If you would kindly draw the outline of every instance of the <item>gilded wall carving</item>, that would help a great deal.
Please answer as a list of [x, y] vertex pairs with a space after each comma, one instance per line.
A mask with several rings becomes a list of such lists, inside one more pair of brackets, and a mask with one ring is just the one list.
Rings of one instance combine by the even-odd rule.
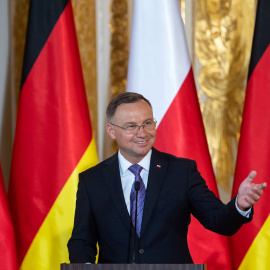
[[128, 57], [128, 20], [127, 15], [128, 9], [128, 5], [126, 0], [112, 0], [111, 7], [111, 21], [110, 25], [111, 31], [111, 93], [114, 95], [125, 92], [126, 90], [127, 77]]
[[245, 92], [245, 85], [249, 62], [254, 24], [254, 0], [245, 1], [237, 0], [202, 0], [197, 2], [196, 12], [195, 45], [197, 57], [202, 67], [199, 72], [198, 79], [200, 89], [199, 94], [206, 132], [213, 165], [215, 169], [217, 182], [226, 192], [230, 191], [230, 178], [233, 176], [236, 153], [240, 130]]
[[11, 38], [10, 42], [11, 46], [10, 51], [10, 83], [14, 97], [16, 101], [16, 109], [17, 107], [21, 83], [22, 68], [23, 62], [24, 52], [26, 33], [28, 18], [29, 4], [29, 0], [12, 0], [10, 4], [11, 13]]
[[[112, 96], [115, 96], [126, 91], [127, 80], [128, 58], [129, 54], [128, 49], [129, 40], [128, 35], [128, 16], [127, 18], [128, 11], [128, 7], [127, 0], [112, 0], [111, 5], [111, 20], [110, 24], [111, 34], [111, 52], [110, 57], [111, 63], [110, 80], [110, 89]], [[112, 143], [112, 148], [114, 152], [119, 148], [114, 140]]]

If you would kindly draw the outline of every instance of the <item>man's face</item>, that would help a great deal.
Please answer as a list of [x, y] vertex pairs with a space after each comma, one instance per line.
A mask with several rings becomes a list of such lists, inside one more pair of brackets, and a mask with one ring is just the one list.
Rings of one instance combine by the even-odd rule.
[[[112, 139], [115, 139], [118, 145], [120, 152], [127, 160], [133, 164], [138, 163], [147, 154], [154, 144], [156, 137], [156, 129], [149, 131], [145, 131], [142, 126], [139, 131], [135, 134], [126, 134], [125, 130], [107, 123], [106, 128], [109, 135]], [[153, 114], [152, 109], [146, 101], [142, 100], [134, 103], [124, 104], [120, 105], [117, 109], [111, 123], [123, 127], [125, 127], [130, 124], [142, 125], [145, 121], [149, 120], [153, 120]]]

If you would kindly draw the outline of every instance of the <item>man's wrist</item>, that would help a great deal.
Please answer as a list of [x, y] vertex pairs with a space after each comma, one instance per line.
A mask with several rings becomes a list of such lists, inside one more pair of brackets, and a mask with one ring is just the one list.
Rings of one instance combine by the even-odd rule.
[[240, 209], [239, 208], [237, 205], [238, 194], [236, 197], [235, 204], [237, 211], [243, 216], [247, 218], [249, 218], [249, 216], [251, 212], [251, 208], [247, 209], [249, 210], [244, 210], [244, 211]]

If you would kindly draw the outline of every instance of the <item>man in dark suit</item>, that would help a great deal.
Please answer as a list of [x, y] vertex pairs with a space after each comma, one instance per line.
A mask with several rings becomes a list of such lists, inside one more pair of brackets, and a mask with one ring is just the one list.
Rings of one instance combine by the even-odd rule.
[[160, 152], [153, 148], [156, 136], [156, 122], [154, 118], [150, 102], [141, 95], [134, 93], [124, 93], [119, 95], [110, 102], [107, 109], [107, 121], [106, 130], [110, 137], [117, 142], [119, 150], [115, 155], [80, 174], [78, 187], [74, 227], [71, 237], [68, 244], [71, 263], [94, 263], [97, 252], [97, 242], [99, 247], [99, 263], [130, 263], [134, 257], [133, 251], [134, 221], [136, 216], [135, 201], [136, 188], [135, 181], [140, 182], [138, 189], [138, 202], [137, 225], [135, 256], [137, 263], [193, 263], [188, 247], [187, 240], [188, 227], [192, 214], [202, 223], [205, 228], [223, 235], [232, 235], [245, 223], [251, 220], [253, 213], [252, 207], [259, 199], [263, 191], [266, 187], [266, 183], [253, 185], [252, 181], [256, 174], [253, 170], [241, 185], [237, 197], [225, 205], [210, 191], [197, 169], [195, 161], [176, 157], [166, 153]]

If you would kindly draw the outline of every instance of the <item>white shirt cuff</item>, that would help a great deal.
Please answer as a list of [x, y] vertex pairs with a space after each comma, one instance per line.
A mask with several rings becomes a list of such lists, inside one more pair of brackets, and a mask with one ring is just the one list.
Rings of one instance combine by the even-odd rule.
[[238, 212], [243, 216], [247, 218], [249, 218], [249, 216], [251, 212], [251, 208], [246, 211], [243, 211], [238, 208], [237, 204], [238, 194], [235, 201], [235, 205]]

